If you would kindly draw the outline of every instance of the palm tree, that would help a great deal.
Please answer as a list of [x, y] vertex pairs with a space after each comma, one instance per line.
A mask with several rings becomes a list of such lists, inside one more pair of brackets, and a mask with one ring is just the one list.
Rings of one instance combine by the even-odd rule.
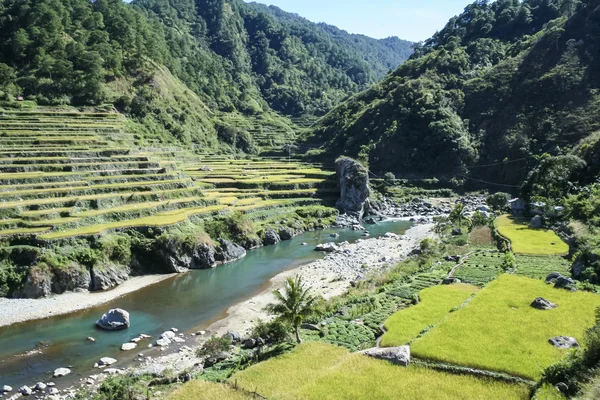
[[463, 230], [462, 229], [463, 222], [466, 222], [469, 226], [470, 220], [466, 214], [466, 210], [464, 204], [460, 203], [457, 203], [452, 210], [449, 215], [449, 220], [454, 224], [458, 225], [459, 230]]
[[286, 282], [284, 294], [277, 290], [273, 292], [278, 302], [269, 304], [264, 308], [270, 313], [278, 316], [283, 320], [289, 323], [294, 328], [296, 339], [298, 343], [302, 342], [299, 332], [300, 325], [304, 319], [312, 315], [316, 314], [315, 304], [318, 298], [310, 294], [310, 288], [306, 288], [300, 276], [293, 278], [288, 278]]

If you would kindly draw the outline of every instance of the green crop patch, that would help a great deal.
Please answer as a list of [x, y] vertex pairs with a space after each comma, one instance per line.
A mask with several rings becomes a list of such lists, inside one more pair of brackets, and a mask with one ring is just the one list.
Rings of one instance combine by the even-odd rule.
[[513, 251], [518, 254], [562, 255], [567, 254], [569, 250], [569, 246], [561, 240], [559, 236], [551, 230], [537, 229], [533, 229], [529, 228], [528, 222], [514, 218], [508, 215], [503, 215], [496, 220], [497, 229], [499, 233], [511, 241]]
[[421, 333], [428, 328], [437, 324], [454, 309], [460, 306], [471, 296], [478, 291], [477, 287], [465, 284], [455, 284], [451, 285], [434, 286], [423, 290], [419, 293], [420, 303], [415, 306], [399, 311], [386, 320], [385, 327], [388, 331], [384, 335], [381, 342], [381, 347], [391, 347], [403, 345], [413, 340]]
[[[594, 324], [596, 307], [600, 306], [600, 296], [587, 292], [572, 292], [547, 285], [542, 281], [505, 274], [501, 276], [482, 290], [464, 307], [450, 315], [423, 337], [414, 341], [411, 348], [414, 355], [421, 358], [470, 367], [492, 370], [534, 380], [540, 378], [544, 368], [558, 361], [568, 352], [554, 347], [547, 340], [557, 336], [571, 336], [576, 338], [582, 343], [585, 330]], [[558, 305], [554, 310], [538, 310], [529, 305], [538, 297], [543, 297]]]
[[524, 255], [516, 254], [516, 263], [517, 265], [515, 274], [537, 279], [545, 279], [551, 272], [558, 272], [565, 276], [570, 276], [570, 262], [561, 256], [545, 256], [541, 255], [537, 256], [531, 255]]
[[484, 285], [495, 279], [504, 272], [503, 266], [504, 260], [504, 254], [496, 251], [487, 251], [483, 250], [470, 255], [462, 266], [461, 264], [455, 271], [454, 277], [468, 283], [479, 285]]
[[266, 361], [234, 374], [229, 381], [249, 391], [255, 391], [268, 399], [304, 399], [308, 400], [339, 399], [438, 399], [442, 400], [459, 399], [479, 399], [493, 400], [528, 399], [528, 387], [515, 385], [463, 375], [455, 375], [413, 366], [408, 368], [396, 366], [386, 361], [376, 360], [357, 353], [350, 353], [345, 349], [321, 343], [312, 342], [300, 345], [291, 352]]

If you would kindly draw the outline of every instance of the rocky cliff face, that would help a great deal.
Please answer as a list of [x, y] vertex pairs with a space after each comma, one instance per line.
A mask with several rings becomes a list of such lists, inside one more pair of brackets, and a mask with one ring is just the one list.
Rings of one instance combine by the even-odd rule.
[[336, 205], [342, 214], [346, 214], [354, 218], [361, 219], [369, 209], [369, 199], [370, 193], [368, 171], [357, 161], [347, 157], [340, 157], [336, 162], [336, 174], [340, 190], [340, 198]]

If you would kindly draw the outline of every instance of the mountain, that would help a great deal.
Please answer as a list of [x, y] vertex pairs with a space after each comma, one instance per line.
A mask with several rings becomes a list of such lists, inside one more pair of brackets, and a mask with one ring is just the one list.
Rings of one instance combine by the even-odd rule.
[[356, 34], [351, 34], [334, 26], [323, 23], [316, 24], [296, 14], [286, 12], [275, 6], [268, 6], [258, 3], [253, 2], [248, 5], [258, 11], [268, 13], [273, 16], [284, 25], [295, 31], [320, 29], [328, 35], [337, 43], [352, 51], [365, 60], [373, 71], [377, 80], [382, 80], [389, 71], [395, 69], [410, 57], [413, 51], [412, 47], [414, 43], [395, 37], [390, 37], [383, 39], [375, 39], [364, 35]]
[[404, 177], [439, 177], [461, 184], [466, 181], [479, 185], [490, 185], [495, 189], [518, 187], [542, 154], [560, 155], [600, 129], [599, 63], [600, 59], [600, 10], [598, 1], [542, 0], [501, 0], [494, 2], [478, 1], [468, 6], [462, 14], [451, 19], [444, 28], [416, 49], [414, 55], [380, 83], [348, 99], [320, 120], [306, 138], [306, 142], [317, 148], [307, 153], [312, 157], [344, 154], [361, 158], [376, 172], [391, 172]]
[[[238, 0], [135, 0], [130, 5], [117, 0], [6, 0], [0, 6], [0, 98], [9, 102], [20, 96], [42, 105], [96, 105], [112, 103], [141, 123], [140, 129], [148, 135], [209, 147], [217, 146], [225, 130], [258, 130], [256, 120], [265, 121], [277, 131], [290, 132], [293, 128], [289, 120], [281, 116], [322, 115], [346, 97], [373, 84], [381, 74], [380, 60], [361, 53], [346, 40], [338, 40], [316, 24], [280, 22], [272, 13]], [[396, 63], [407, 55], [380, 55], [389, 63]], [[397, 46], [389, 46], [387, 52], [397, 52]]]

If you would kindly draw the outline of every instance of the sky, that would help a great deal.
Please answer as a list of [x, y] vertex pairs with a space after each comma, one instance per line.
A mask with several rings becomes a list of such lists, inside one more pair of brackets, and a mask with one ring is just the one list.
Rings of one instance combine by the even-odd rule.
[[470, 4], [474, 0], [257, 0], [257, 2], [277, 6], [286, 11], [296, 13], [314, 22], [324, 22], [338, 27], [352, 33], [358, 33], [377, 38], [383, 38], [396, 35], [402, 39], [413, 41], [421, 41], [430, 37], [438, 30], [442, 29], [450, 18], [461, 13], [466, 5]]

